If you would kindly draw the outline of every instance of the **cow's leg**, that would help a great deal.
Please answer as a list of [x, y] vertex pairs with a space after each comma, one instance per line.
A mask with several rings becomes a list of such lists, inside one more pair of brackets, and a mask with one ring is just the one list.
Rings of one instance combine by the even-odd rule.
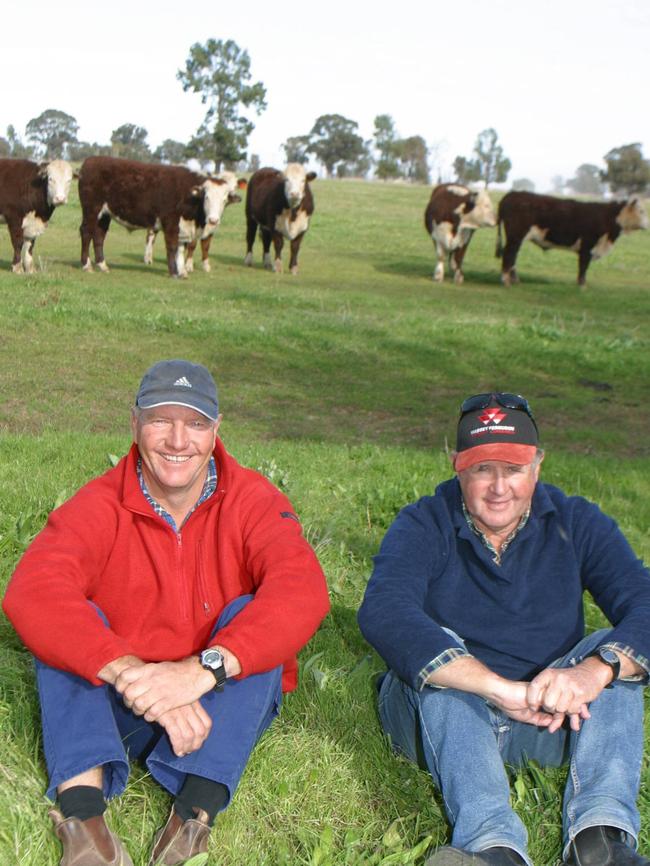
[[244, 264], [250, 267], [253, 263], [253, 254], [252, 252], [258, 226], [255, 220], [249, 217], [247, 219], [247, 230], [246, 234], [247, 252], [244, 260]]
[[272, 235], [273, 243], [275, 254], [275, 259], [273, 263], [273, 270], [277, 273], [282, 273], [283, 267], [282, 268], [281, 254], [284, 242], [283, 236], [277, 232], [273, 232]]
[[103, 248], [105, 239], [110, 223], [111, 219], [108, 214], [104, 214], [97, 220], [93, 236], [93, 243], [95, 260], [95, 264], [99, 270], [105, 273], [109, 273], [109, 268], [105, 261]]
[[35, 238], [25, 238], [23, 242], [21, 253], [21, 259], [23, 272], [31, 274], [35, 272], [35, 268], [33, 258], [33, 251], [35, 242]]
[[149, 229], [147, 232], [144, 255], [144, 263], [150, 266], [153, 262], [153, 249], [157, 233], [155, 229]]
[[290, 248], [291, 252], [290, 257], [290, 273], [294, 276], [298, 274], [298, 267], [297, 260], [300, 247], [304, 233], [291, 240]]
[[164, 232], [169, 276], [185, 278], [187, 275], [185, 268], [185, 245], [179, 242], [179, 229], [178, 224], [173, 224], [164, 228]]
[[586, 282], [586, 273], [592, 258], [591, 253], [591, 248], [587, 246], [583, 239], [583, 243], [579, 253], [579, 264], [577, 284], [581, 286], [584, 286]]
[[265, 269], [272, 270], [273, 266], [270, 253], [271, 240], [272, 236], [271, 231], [264, 228], [260, 227], [260, 233], [262, 238], [263, 248], [263, 264]]
[[13, 249], [12, 272], [17, 273], [24, 273], [22, 259], [22, 251], [24, 240], [23, 230], [20, 219], [16, 220], [8, 219], [7, 223]]
[[446, 252], [439, 243], [434, 240], [434, 247], [437, 260], [433, 275], [433, 281], [440, 282], [444, 279], [445, 263], [444, 261]]
[[202, 267], [205, 273], [209, 273], [211, 270], [209, 259], [209, 252], [212, 238], [212, 234], [206, 238], [201, 239], [201, 247]]
[[81, 266], [83, 271], [92, 271], [92, 264], [90, 258], [90, 245], [93, 234], [93, 227], [90, 219], [87, 214], [83, 214], [82, 218], [82, 222], [80, 226], [81, 248]]
[[467, 248], [467, 244], [459, 247], [453, 251], [451, 258], [451, 266], [454, 273], [454, 282], [460, 286], [464, 281], [464, 276], [462, 266], [464, 258]]
[[509, 286], [514, 282], [518, 282], [518, 277], [515, 268], [516, 258], [522, 242], [523, 236], [508, 236], [506, 229], [506, 242], [503, 253], [502, 262], [502, 271], [501, 278], [503, 285]]
[[193, 256], [196, 248], [197, 242], [196, 240], [192, 240], [185, 245], [185, 251], [184, 266], [186, 274], [193, 272], [194, 268]]

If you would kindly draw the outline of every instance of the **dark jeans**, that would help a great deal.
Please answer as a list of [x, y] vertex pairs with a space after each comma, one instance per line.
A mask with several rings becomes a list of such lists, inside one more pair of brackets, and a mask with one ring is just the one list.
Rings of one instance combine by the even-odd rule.
[[[127, 783], [130, 759], [142, 758], [154, 779], [174, 795], [178, 793], [188, 772], [224, 784], [232, 797], [256, 742], [278, 713], [282, 701], [281, 681], [282, 667], [236, 680], [228, 679], [222, 693], [211, 691], [201, 698], [201, 703], [212, 720], [211, 732], [199, 750], [182, 757], [176, 756], [162, 727], [155, 723], [149, 723], [126, 708], [113, 686], [93, 686], [85, 679], [35, 661], [41, 710], [44, 748], [49, 777], [47, 796], [54, 800], [58, 784], [97, 766], [102, 766], [104, 773], [104, 794], [107, 799], [122, 793]], [[233, 618], [253, 597], [249, 595], [239, 597], [226, 606], [217, 620], [213, 634]]]

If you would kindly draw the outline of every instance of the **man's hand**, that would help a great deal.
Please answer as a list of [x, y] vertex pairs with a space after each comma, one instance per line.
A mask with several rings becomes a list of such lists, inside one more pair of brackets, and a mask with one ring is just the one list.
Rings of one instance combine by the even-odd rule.
[[205, 741], [210, 731], [212, 724], [210, 717], [197, 700], [189, 705], [180, 707], [166, 711], [156, 720], [165, 730], [169, 738], [171, 746], [175, 754], [180, 757], [184, 756], [199, 749]]
[[548, 668], [542, 671], [527, 686], [527, 703], [530, 709], [569, 716], [572, 730], [578, 731], [583, 720], [590, 718], [589, 705], [611, 681], [612, 671], [595, 658], [588, 658], [576, 666], [567, 668]]
[[552, 727], [557, 720], [554, 714], [542, 710], [529, 707], [527, 700], [527, 691], [528, 683], [519, 681], [511, 681], [502, 679], [489, 699], [491, 703], [515, 721], [542, 727], [548, 727], [552, 732], [560, 726], [564, 718], [564, 714], [556, 727]]
[[213, 674], [202, 667], [198, 657], [190, 657], [183, 660], [172, 662], [149, 663], [125, 668], [115, 679], [114, 686], [122, 696], [125, 704], [137, 715], [141, 715], [149, 722], [156, 721], [161, 722], [162, 715], [172, 710], [190, 705], [213, 688], [215, 683]]

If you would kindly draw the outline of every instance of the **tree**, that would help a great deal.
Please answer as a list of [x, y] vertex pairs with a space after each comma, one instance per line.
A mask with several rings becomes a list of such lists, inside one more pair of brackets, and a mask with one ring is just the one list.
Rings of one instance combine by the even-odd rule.
[[287, 163], [295, 162], [293, 163], [306, 164], [309, 160], [309, 153], [310, 139], [309, 135], [301, 135], [287, 138], [284, 144], [281, 146], [285, 153]]
[[39, 155], [46, 159], [62, 158], [66, 156], [67, 145], [77, 141], [78, 124], [75, 118], [60, 110], [48, 109], [37, 117], [30, 120], [26, 127], [27, 138], [34, 143], [39, 151]]
[[251, 173], [253, 173], [261, 168], [261, 162], [259, 154], [253, 153], [251, 155], [245, 170]]
[[8, 140], [4, 137], [0, 137], [0, 157], [5, 158], [11, 156], [11, 146]]
[[80, 162], [90, 156], [109, 156], [113, 153], [110, 145], [102, 145], [96, 142], [91, 143], [84, 141], [79, 141], [68, 145], [67, 152], [67, 158], [74, 162]]
[[16, 158], [30, 158], [33, 154], [33, 148], [30, 147], [24, 144], [18, 135], [13, 125], [10, 124], [7, 128], [6, 135], [6, 139], [10, 147], [10, 156]]
[[479, 179], [484, 181], [485, 189], [493, 182], [499, 183], [505, 182], [511, 167], [511, 162], [503, 153], [503, 148], [497, 142], [498, 136], [494, 128], [489, 128], [479, 133], [474, 148], [475, 160], [479, 173]]
[[330, 114], [318, 116], [310, 133], [310, 139], [309, 152], [313, 153], [317, 160], [323, 164], [329, 177], [333, 176], [336, 165], [343, 164], [341, 171], [345, 172], [345, 165], [354, 165], [364, 157], [368, 157], [367, 149], [363, 140], [356, 132], [359, 124], [338, 114]]
[[575, 193], [589, 195], [602, 195], [603, 189], [603, 185], [601, 177], [601, 172], [597, 166], [592, 164], [581, 164], [576, 170], [576, 177], [569, 179], [565, 185]]
[[512, 181], [512, 190], [514, 191], [535, 192], [535, 185], [533, 181], [527, 178], [520, 178]]
[[453, 167], [457, 181], [462, 184], [468, 184], [476, 181], [480, 179], [479, 168], [475, 162], [459, 155], [454, 159]]
[[185, 162], [187, 155], [187, 145], [178, 141], [170, 139], [165, 139], [156, 149], [153, 154], [154, 160], [169, 164], [179, 164]]
[[203, 160], [214, 159], [217, 172], [224, 163], [228, 168], [246, 156], [247, 141], [255, 125], [242, 112], [242, 108], [253, 108], [258, 115], [267, 107], [265, 101], [266, 91], [261, 81], [250, 85], [250, 58], [247, 51], [243, 50], [232, 40], [220, 40], [210, 39], [203, 45], [196, 43], [192, 46], [184, 69], [178, 71], [177, 76], [185, 92], [189, 90], [201, 94], [201, 102], [209, 106], [203, 122], [192, 142], [196, 155]]
[[560, 175], [554, 175], [551, 180], [551, 191], [555, 194], [563, 194], [565, 186], [565, 182], [564, 178]]
[[400, 163], [401, 174], [410, 181], [428, 184], [430, 181], [429, 171], [427, 162], [428, 150], [425, 141], [422, 136], [417, 135], [397, 141], [397, 151]]
[[612, 149], [603, 157], [608, 169], [601, 173], [602, 180], [607, 183], [613, 193], [622, 192], [628, 194], [643, 193], [650, 184], [650, 163], [642, 157], [641, 143], [632, 143]]
[[379, 158], [376, 162], [375, 176], [383, 180], [399, 177], [400, 173], [400, 167], [398, 161], [398, 139], [397, 134], [392, 116], [385, 114], [375, 116], [374, 125], [374, 145], [379, 154]]
[[145, 128], [130, 123], [126, 123], [115, 129], [111, 135], [111, 142], [112, 156], [140, 160], [147, 160], [151, 158], [151, 152], [147, 142], [148, 132]]

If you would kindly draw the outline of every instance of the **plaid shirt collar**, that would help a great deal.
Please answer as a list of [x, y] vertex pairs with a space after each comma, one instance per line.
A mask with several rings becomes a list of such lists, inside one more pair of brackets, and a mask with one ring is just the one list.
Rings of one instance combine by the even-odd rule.
[[469, 527], [475, 535], [477, 535], [483, 544], [489, 551], [492, 555], [493, 560], [496, 565], [501, 565], [502, 558], [507, 548], [518, 534], [525, 527], [530, 515], [530, 506], [522, 516], [518, 524], [508, 536], [502, 545], [499, 552], [485, 535], [476, 525], [471, 515], [467, 509], [464, 501], [461, 497], [462, 508], [465, 519]]
[[[137, 474], [139, 483], [143, 494], [157, 515], [161, 516], [172, 528], [175, 532], [179, 532], [179, 527], [177, 527], [173, 517], [157, 502], [153, 499], [148, 490], [142, 471], [142, 460], [139, 455], [137, 462]], [[215, 492], [217, 485], [217, 477], [216, 462], [213, 455], [209, 460], [206, 479], [204, 483], [200, 497], [186, 516], [184, 521], [185, 523], [193, 511]]]

